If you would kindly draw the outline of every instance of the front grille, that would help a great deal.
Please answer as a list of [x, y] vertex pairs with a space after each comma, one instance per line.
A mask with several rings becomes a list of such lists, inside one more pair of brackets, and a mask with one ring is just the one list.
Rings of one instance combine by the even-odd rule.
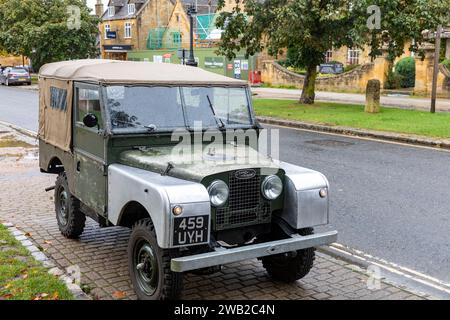
[[217, 209], [216, 211], [215, 230], [223, 230], [248, 225], [264, 223], [270, 222], [271, 218], [270, 211], [270, 204], [262, 196], [260, 191], [261, 177], [259, 172], [257, 169], [257, 174], [253, 177], [245, 179], [236, 177], [234, 172], [229, 173], [229, 196], [228, 205]]
[[233, 171], [229, 176], [229, 209], [232, 211], [238, 210], [251, 209], [257, 207], [259, 203], [260, 199], [260, 175], [256, 174], [253, 178], [245, 179], [237, 179]]

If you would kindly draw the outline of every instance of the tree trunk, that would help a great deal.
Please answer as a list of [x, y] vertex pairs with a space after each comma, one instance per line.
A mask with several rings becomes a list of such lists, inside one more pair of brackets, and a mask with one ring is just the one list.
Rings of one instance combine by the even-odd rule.
[[308, 66], [304, 82], [302, 93], [299, 102], [303, 104], [314, 104], [315, 96], [315, 83], [317, 76], [317, 67], [318, 66], [314, 65], [312, 66]]

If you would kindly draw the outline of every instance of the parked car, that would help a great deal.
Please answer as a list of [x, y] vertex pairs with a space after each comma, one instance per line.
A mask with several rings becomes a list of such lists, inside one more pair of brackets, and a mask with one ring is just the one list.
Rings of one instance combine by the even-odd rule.
[[[98, 222], [101, 227], [120, 226], [131, 228], [128, 249], [128, 263], [131, 280], [138, 298], [148, 300], [177, 298], [181, 292], [183, 272], [217, 272], [223, 264], [257, 258], [261, 260], [269, 275], [278, 280], [292, 282], [305, 276], [313, 267], [315, 247], [337, 241], [337, 231], [312, 232], [314, 227], [329, 224], [329, 183], [322, 173], [286, 163], [278, 163], [244, 139], [239, 141], [240, 134], [252, 130], [257, 138], [262, 131], [253, 113], [250, 88], [247, 83], [189, 66], [143, 62], [100, 60], [81, 60], [47, 64], [40, 69], [39, 160], [41, 172], [57, 174], [54, 190], [56, 220], [62, 234], [69, 238], [77, 238], [83, 233], [86, 216]], [[215, 136], [216, 147], [211, 147], [211, 135]], [[180, 149], [180, 137], [185, 142]]]
[[7, 86], [15, 84], [22, 84], [31, 85], [31, 77], [29, 73], [26, 69], [18, 67], [6, 67], [0, 75], [0, 83]]

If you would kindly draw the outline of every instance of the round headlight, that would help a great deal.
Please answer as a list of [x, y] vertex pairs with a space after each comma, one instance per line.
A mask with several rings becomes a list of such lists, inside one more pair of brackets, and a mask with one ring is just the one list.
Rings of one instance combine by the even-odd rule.
[[281, 180], [278, 176], [274, 175], [270, 175], [272, 176], [267, 176], [264, 180], [261, 186], [263, 195], [269, 200], [274, 200], [279, 197], [282, 192], [283, 188], [283, 185]]
[[211, 184], [207, 189], [209, 194], [212, 205], [217, 206], [215, 207], [222, 206], [227, 201], [229, 194], [229, 190], [227, 185], [224, 181], [220, 180], [216, 180], [211, 183]]

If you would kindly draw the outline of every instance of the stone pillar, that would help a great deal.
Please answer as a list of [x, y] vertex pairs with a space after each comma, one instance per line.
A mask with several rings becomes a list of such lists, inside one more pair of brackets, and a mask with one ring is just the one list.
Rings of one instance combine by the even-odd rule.
[[377, 79], [372, 79], [367, 82], [366, 91], [366, 99], [365, 112], [372, 113], [378, 113], [380, 110], [380, 81]]
[[377, 57], [374, 61], [374, 66], [373, 71], [371, 77], [373, 79], [378, 79], [380, 82], [380, 87], [383, 88], [385, 83], [387, 74], [389, 70], [389, 62], [387, 59], [387, 53], [385, 52], [384, 51], [382, 55]]
[[431, 92], [431, 88], [433, 76], [434, 54], [434, 44], [428, 44], [421, 48], [425, 50], [425, 57], [423, 60], [419, 55], [415, 55], [416, 67], [416, 75], [414, 93], [417, 94], [427, 94]]

